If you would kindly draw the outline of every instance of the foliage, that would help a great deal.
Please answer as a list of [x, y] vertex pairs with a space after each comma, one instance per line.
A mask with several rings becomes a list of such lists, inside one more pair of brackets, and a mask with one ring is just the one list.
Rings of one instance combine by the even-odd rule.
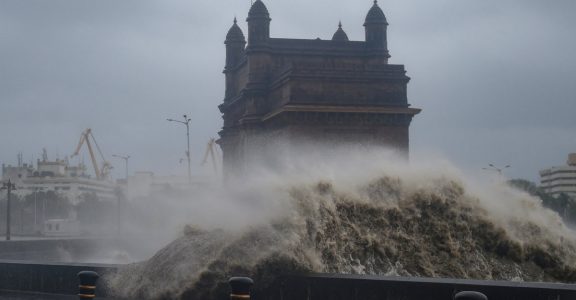
[[[62, 194], [54, 191], [39, 191], [24, 195], [12, 194], [11, 201], [11, 226], [13, 234], [21, 234], [26, 235], [40, 232], [45, 220], [52, 219], [61, 219], [68, 218], [70, 212], [74, 209], [68, 198]], [[4, 231], [6, 227], [6, 211], [7, 203], [5, 195], [0, 201], [0, 230]]]
[[536, 184], [528, 180], [522, 179], [514, 179], [507, 181], [511, 186], [526, 192], [541, 199], [544, 206], [558, 213], [563, 218], [565, 222], [576, 226], [576, 200], [563, 193], [556, 197], [545, 193], [543, 189]]
[[95, 193], [83, 193], [80, 197], [80, 201], [76, 207], [77, 214], [77, 218], [83, 225], [88, 226], [93, 226], [104, 223], [109, 223], [113, 221], [115, 214], [117, 205], [113, 202], [100, 200]]
[[[38, 191], [30, 193], [24, 195], [12, 194], [11, 201], [11, 230], [13, 234], [22, 235], [40, 234], [46, 220], [75, 218], [80, 222], [83, 232], [99, 233], [100, 232], [108, 232], [116, 227], [117, 209], [117, 202], [102, 200], [94, 193], [84, 192], [79, 197], [79, 201], [75, 206], [65, 194], [55, 191], [49, 190], [47, 191]], [[6, 231], [6, 211], [7, 203], [5, 194], [0, 196], [0, 232]]]

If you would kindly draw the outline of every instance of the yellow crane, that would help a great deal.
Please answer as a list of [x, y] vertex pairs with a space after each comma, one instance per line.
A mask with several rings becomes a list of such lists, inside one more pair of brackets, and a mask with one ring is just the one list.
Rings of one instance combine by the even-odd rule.
[[208, 161], [209, 156], [210, 157], [215, 174], [218, 174], [217, 150], [216, 144], [216, 141], [213, 137], [208, 143], [206, 149], [204, 157], [201, 165], [205, 165]]
[[[109, 172], [113, 167], [105, 158], [92, 133], [92, 130], [89, 128], [82, 132], [79, 143], [71, 157], [78, 155], [83, 145], [86, 144], [87, 146], [92, 163], [96, 175], [96, 179], [101, 180], [107, 179]], [[95, 154], [92, 146], [91, 141], [93, 141], [95, 146], [99, 153], [102, 160], [102, 165], [100, 168], [97, 162]]]

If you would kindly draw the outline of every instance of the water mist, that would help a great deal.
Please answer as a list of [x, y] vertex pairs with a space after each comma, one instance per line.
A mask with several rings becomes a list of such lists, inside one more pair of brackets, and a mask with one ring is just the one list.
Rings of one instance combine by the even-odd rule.
[[543, 207], [538, 199], [509, 187], [502, 181], [484, 183], [470, 178], [446, 161], [413, 159], [411, 164], [383, 149], [317, 149], [313, 151], [302, 150], [298, 157], [287, 156], [285, 160], [275, 161], [272, 169], [266, 162], [251, 169], [249, 177], [224, 189], [212, 189], [188, 197], [190, 211], [181, 213], [187, 216], [186, 224], [182, 223], [177, 238], [146, 261], [126, 266], [117, 274], [106, 278], [114, 293], [121, 297], [152, 299], [203, 299], [225, 294], [228, 277], [245, 275], [253, 277], [260, 288], [265, 288], [275, 276], [287, 273], [315, 272], [511, 280], [576, 282], [576, 242], [573, 232], [564, 225], [558, 215]]

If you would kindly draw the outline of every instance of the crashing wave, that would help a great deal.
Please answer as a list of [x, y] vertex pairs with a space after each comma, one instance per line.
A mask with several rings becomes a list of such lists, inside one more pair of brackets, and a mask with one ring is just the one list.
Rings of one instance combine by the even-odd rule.
[[440, 175], [427, 175], [417, 180], [408, 176], [397, 177], [382, 175], [354, 184], [322, 180], [309, 184], [300, 183], [285, 187], [277, 187], [262, 200], [281, 204], [282, 209], [269, 220], [243, 228], [210, 230], [187, 225], [182, 235], [147, 261], [126, 267], [108, 280], [115, 294], [121, 297], [149, 299], [203, 299], [221, 297], [227, 290], [226, 281], [229, 277], [243, 275], [254, 277], [258, 288], [265, 288], [279, 274], [306, 272], [442, 277], [496, 280], [550, 281], [576, 282], [576, 243], [570, 230], [565, 227], [558, 216], [541, 206], [538, 199], [504, 186], [497, 186], [489, 193], [481, 193], [456, 180]]

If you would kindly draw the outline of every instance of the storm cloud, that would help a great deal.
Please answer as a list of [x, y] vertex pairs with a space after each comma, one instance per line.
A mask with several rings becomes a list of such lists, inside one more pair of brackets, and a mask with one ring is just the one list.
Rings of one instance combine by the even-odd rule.
[[[185, 174], [185, 166], [178, 162], [185, 154], [185, 129], [164, 119], [178, 118], [185, 113], [191, 115], [192, 155], [197, 173], [204, 149], [210, 137], [216, 137], [222, 123], [217, 107], [223, 100], [224, 37], [235, 15], [246, 34], [245, 20], [250, 4], [249, 0], [195, 1], [102, 0], [98, 1], [54, 0], [0, 0], [0, 162], [15, 164], [17, 152], [23, 151], [26, 162], [38, 158], [44, 146], [53, 157], [71, 155], [83, 129], [90, 127], [106, 154], [130, 154], [132, 170], [151, 170], [163, 174]], [[404, 64], [412, 80], [408, 86], [409, 102], [424, 111], [414, 119], [411, 128], [412, 156], [435, 155], [445, 157], [463, 168], [480, 172], [488, 163], [513, 165], [506, 175], [536, 180], [538, 169], [563, 163], [568, 152], [576, 152], [576, 38], [576, 2], [571, 0], [540, 1], [532, 0], [436, 0], [380, 0], [380, 5], [388, 17], [391, 63]], [[275, 37], [330, 39], [340, 20], [351, 40], [364, 40], [363, 20], [373, 1], [318, 0], [265, 1], [272, 17], [271, 34]], [[118, 177], [122, 176], [120, 161], [116, 161]]]

